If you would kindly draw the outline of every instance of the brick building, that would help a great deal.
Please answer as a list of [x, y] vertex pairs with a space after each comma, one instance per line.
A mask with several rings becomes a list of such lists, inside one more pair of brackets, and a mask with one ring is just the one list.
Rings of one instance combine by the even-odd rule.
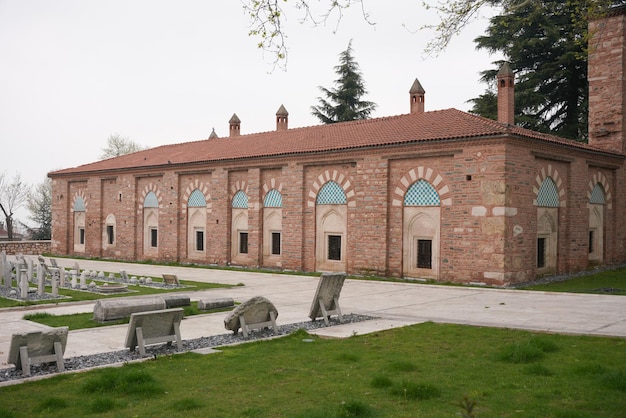
[[48, 174], [53, 179], [53, 253], [122, 259], [190, 262], [204, 264], [256, 266], [303, 271], [333, 271], [502, 285], [528, 281], [545, 274], [575, 272], [597, 265], [626, 261], [626, 180], [624, 137], [626, 8], [621, 7], [591, 25], [589, 145], [523, 129], [513, 124], [514, 75], [506, 64], [498, 74], [498, 122], [453, 109], [425, 112], [425, 91], [416, 79], [409, 92], [409, 114], [288, 130], [288, 113], [282, 105], [276, 114], [276, 131], [241, 135], [241, 122], [235, 114], [230, 120], [230, 137], [219, 138], [213, 133], [207, 140], [163, 146]]

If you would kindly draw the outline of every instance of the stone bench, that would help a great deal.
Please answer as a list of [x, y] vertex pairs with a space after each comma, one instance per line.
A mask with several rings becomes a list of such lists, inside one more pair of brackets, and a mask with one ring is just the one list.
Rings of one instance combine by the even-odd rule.
[[211, 310], [224, 308], [228, 308], [234, 306], [234, 302], [233, 298], [213, 298], [209, 299], [204, 299], [198, 300], [198, 310]]
[[145, 345], [167, 342], [169, 347], [174, 340], [179, 351], [183, 349], [180, 331], [180, 326], [184, 313], [182, 308], [171, 309], [133, 313], [131, 317], [125, 343], [125, 347], [129, 348], [132, 352], [137, 346], [142, 357], [146, 356]]
[[23, 375], [27, 376], [30, 375], [30, 366], [36, 364], [52, 362], [56, 362], [58, 372], [64, 371], [64, 362], [63, 355], [65, 350], [69, 328], [66, 326], [43, 331], [38, 331], [12, 335], [7, 363], [15, 365], [17, 370], [21, 370]]

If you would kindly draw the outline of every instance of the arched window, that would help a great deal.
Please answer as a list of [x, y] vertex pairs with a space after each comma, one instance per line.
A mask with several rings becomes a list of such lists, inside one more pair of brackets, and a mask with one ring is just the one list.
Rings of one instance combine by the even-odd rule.
[[277, 190], [276, 189], [272, 189], [266, 194], [263, 205], [264, 207], [269, 208], [269, 207], [278, 208], [282, 207], [282, 197], [281, 193]]
[[546, 207], [559, 207], [559, 195], [557, 187], [554, 181], [548, 176], [542, 183], [539, 189], [537, 196], [537, 206]]
[[157, 195], [154, 192], [150, 191], [146, 196], [144, 200], [144, 208], [157, 208], [159, 207]]
[[404, 201], [404, 206], [440, 206], [440, 196], [430, 183], [423, 179], [421, 179], [412, 184], [405, 194]]
[[77, 197], [74, 203], [73, 210], [75, 212], [85, 212], [86, 210], [84, 199], [81, 197]]
[[597, 183], [594, 187], [591, 194], [590, 201], [591, 204], [606, 204], [606, 199], [604, 190], [601, 184]]
[[188, 200], [188, 207], [206, 207], [206, 200], [204, 195], [200, 190], [196, 189], [191, 194]]
[[337, 183], [333, 181], [329, 181], [322, 187], [317, 196], [316, 204], [321, 205], [327, 205], [346, 204], [347, 202], [346, 196], [344, 191], [342, 187]]
[[248, 209], [248, 197], [245, 192], [244, 192], [240, 190], [234, 196], [232, 200], [232, 208]]

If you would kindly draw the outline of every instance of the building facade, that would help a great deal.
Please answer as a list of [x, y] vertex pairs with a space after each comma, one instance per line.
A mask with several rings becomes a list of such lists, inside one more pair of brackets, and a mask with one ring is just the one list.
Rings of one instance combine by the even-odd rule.
[[53, 179], [53, 253], [133, 260], [150, 260], [259, 267], [301, 271], [344, 271], [348, 273], [504, 285], [530, 281], [541, 275], [568, 273], [626, 261], [626, 174], [624, 148], [624, 74], [626, 25], [624, 8], [618, 8], [604, 19], [592, 23], [589, 76], [590, 92], [589, 145], [523, 129], [513, 124], [514, 76], [506, 64], [498, 75], [498, 122], [453, 109], [425, 112], [425, 92], [417, 79], [409, 91], [409, 114], [289, 130], [287, 112], [282, 105], [276, 114], [276, 131], [246, 135], [240, 134], [241, 120], [233, 114], [229, 137], [219, 138], [213, 133], [207, 140], [163, 146], [48, 174]]

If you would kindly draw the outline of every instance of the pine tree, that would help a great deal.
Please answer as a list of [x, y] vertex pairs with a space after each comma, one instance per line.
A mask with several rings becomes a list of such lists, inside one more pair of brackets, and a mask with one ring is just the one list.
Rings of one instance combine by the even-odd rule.
[[[585, 140], [587, 135], [587, 104], [588, 94], [587, 85], [586, 16], [584, 0], [544, 0], [536, 2], [527, 2], [505, 14], [492, 18], [486, 35], [476, 38], [477, 48], [503, 52], [516, 75], [515, 90], [516, 123], [521, 126], [538, 131], [553, 133], [570, 139]], [[469, 101], [475, 105], [471, 112], [492, 118], [495, 99], [493, 92], [488, 91], [479, 97]], [[482, 72], [484, 81], [492, 85], [497, 69]]]
[[334, 67], [336, 73], [339, 77], [335, 81], [336, 88], [328, 89], [320, 86], [319, 88], [323, 93], [326, 99], [318, 97], [319, 105], [311, 107], [313, 115], [317, 117], [321, 122], [326, 124], [363, 119], [367, 119], [377, 106], [374, 102], [360, 100], [362, 96], [367, 93], [358, 64], [355, 60], [352, 54], [351, 40], [346, 50], [340, 54], [340, 64]]

